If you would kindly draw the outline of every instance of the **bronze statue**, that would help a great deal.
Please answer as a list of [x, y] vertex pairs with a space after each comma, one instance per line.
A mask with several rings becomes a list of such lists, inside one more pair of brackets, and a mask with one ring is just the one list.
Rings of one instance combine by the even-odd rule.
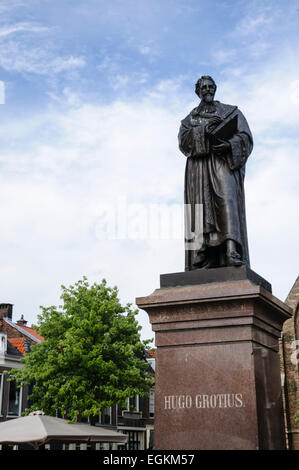
[[[250, 129], [245, 118], [237, 106], [227, 105], [215, 100], [216, 84], [210, 76], [202, 76], [195, 85], [195, 92], [201, 99], [200, 103], [181, 123], [179, 134], [179, 148], [187, 158], [185, 177], [185, 207], [189, 208], [186, 220], [187, 230], [185, 254], [186, 261], [185, 270], [226, 266], [239, 266], [243, 264], [249, 265], [249, 259], [245, 210], [244, 187], [245, 165], [253, 147], [253, 141]], [[196, 236], [199, 229], [196, 223], [196, 207], [202, 207], [201, 240], [201, 245], [190, 248], [190, 243]]]

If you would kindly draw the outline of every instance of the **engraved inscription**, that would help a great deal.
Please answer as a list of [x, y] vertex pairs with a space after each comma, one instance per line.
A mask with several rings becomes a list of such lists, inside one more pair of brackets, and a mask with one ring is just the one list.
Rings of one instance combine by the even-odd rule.
[[188, 409], [192, 408], [199, 409], [230, 408], [240, 408], [245, 406], [244, 402], [243, 393], [233, 393], [231, 394], [198, 394], [194, 396], [188, 395], [172, 395], [164, 396], [164, 410]]
[[165, 396], [165, 409], [176, 409], [187, 408], [191, 408], [193, 403], [192, 397], [189, 395], [172, 395], [170, 396]]

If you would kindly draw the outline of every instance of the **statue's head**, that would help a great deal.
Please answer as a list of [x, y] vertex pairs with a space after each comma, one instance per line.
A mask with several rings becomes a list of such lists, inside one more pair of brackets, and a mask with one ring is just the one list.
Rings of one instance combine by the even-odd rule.
[[195, 85], [195, 92], [200, 98], [202, 100], [208, 103], [208, 102], [212, 102], [214, 100], [214, 96], [216, 92], [217, 87], [215, 82], [212, 77], [208, 76], [201, 76], [203, 77], [199, 78]]

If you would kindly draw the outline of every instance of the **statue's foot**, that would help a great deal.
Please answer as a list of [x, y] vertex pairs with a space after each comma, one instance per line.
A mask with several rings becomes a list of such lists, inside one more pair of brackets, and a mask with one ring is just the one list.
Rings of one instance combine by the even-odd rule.
[[198, 254], [194, 257], [193, 264], [194, 266], [198, 267], [202, 265], [206, 260], [206, 254], [203, 252], [199, 252], [201, 253], [196, 253]]
[[231, 251], [228, 255], [227, 253], [227, 266], [239, 266], [243, 264], [241, 260], [241, 258], [239, 254], [235, 251]]

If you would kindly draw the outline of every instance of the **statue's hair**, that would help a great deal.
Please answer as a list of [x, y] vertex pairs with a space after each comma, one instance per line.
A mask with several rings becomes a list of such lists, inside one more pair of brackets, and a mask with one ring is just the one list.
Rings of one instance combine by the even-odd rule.
[[203, 80], [209, 80], [214, 84], [215, 90], [216, 92], [217, 86], [215, 82], [211, 76], [201, 76], [197, 81], [195, 85], [195, 92], [200, 98], [200, 90]]

